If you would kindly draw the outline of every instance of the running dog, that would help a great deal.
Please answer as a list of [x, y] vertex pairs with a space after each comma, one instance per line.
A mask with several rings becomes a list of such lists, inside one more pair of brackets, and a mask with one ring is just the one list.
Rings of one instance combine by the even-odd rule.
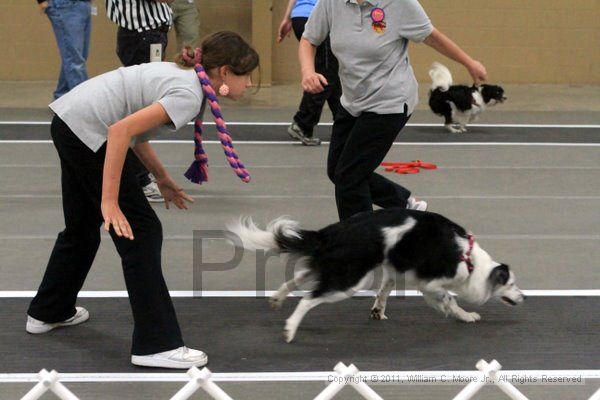
[[498, 103], [503, 103], [506, 99], [503, 88], [497, 85], [492, 85], [484, 84], [479, 86], [453, 85], [453, 78], [448, 68], [441, 64], [436, 62], [428, 72], [432, 80], [432, 84], [429, 96], [429, 106], [434, 113], [444, 117], [447, 130], [453, 133], [467, 132], [466, 124], [476, 120], [485, 109]]
[[382, 266], [384, 278], [371, 311], [371, 318], [378, 320], [387, 319], [385, 312], [387, 298], [394, 285], [396, 272], [403, 273], [411, 272], [427, 303], [440, 312], [465, 322], [474, 322], [482, 319], [478, 313], [463, 311], [449, 291], [469, 302], [480, 305], [494, 297], [511, 306], [522, 303], [525, 297], [515, 283], [515, 277], [507, 265], [495, 262], [475, 241], [474, 236], [440, 214], [399, 208], [391, 208], [371, 212], [361, 213], [347, 220], [330, 225], [318, 231], [302, 230], [297, 222], [281, 217], [270, 222], [265, 230], [258, 228], [250, 218], [242, 218], [228, 225], [234, 243], [249, 250], [273, 250], [298, 258], [303, 267], [291, 280], [283, 284], [270, 300], [273, 308], [279, 308], [292, 289], [307, 282], [315, 286], [305, 295], [285, 324], [284, 337], [289, 344], [294, 338], [301, 321], [309, 310], [322, 303], [332, 303], [350, 297], [369, 283], [375, 269]]

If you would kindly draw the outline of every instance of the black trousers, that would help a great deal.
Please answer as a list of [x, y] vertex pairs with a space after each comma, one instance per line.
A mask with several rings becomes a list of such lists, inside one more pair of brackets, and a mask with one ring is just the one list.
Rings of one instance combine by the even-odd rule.
[[[134, 30], [129, 30], [119, 27], [117, 33], [117, 47], [116, 52], [122, 64], [126, 67], [150, 62], [150, 45], [160, 43], [162, 47], [163, 60], [168, 42], [168, 26], [162, 26], [156, 29], [142, 32], [138, 32]], [[130, 148], [127, 154], [127, 160], [133, 167], [139, 182], [141, 186], [147, 186], [151, 181], [148, 171]]]
[[396, 137], [410, 117], [405, 106], [405, 112], [400, 114], [378, 114], [370, 112], [363, 112], [357, 117], [353, 116], [340, 106], [334, 122], [328, 157], [327, 172], [330, 179], [335, 185], [335, 193], [336, 203], [340, 220], [344, 220], [359, 212], [373, 210], [373, 204], [383, 208], [394, 207], [406, 207], [407, 200], [410, 196], [410, 191], [403, 187], [374, 172], [379, 166], [391, 147]]
[[168, 33], [169, 27], [165, 25], [156, 29], [140, 32], [119, 27], [117, 33], [117, 47], [116, 52], [122, 64], [126, 67], [150, 62], [150, 48], [151, 44], [156, 44], [160, 43], [162, 46], [163, 61], [168, 41]]
[[[37, 294], [31, 302], [28, 313], [32, 317], [45, 322], [60, 322], [75, 315], [75, 305], [78, 293], [82, 287], [100, 244], [100, 228], [103, 222], [101, 211], [102, 178], [106, 144], [96, 154], [82, 143], [59, 117], [55, 116], [51, 126], [51, 135], [60, 159], [62, 176], [62, 194], [65, 228], [58, 236]], [[143, 355], [166, 351], [183, 346], [183, 341], [173, 305], [162, 274], [161, 265], [162, 225], [146, 199], [129, 162], [125, 162], [120, 185], [119, 205], [131, 225], [135, 240], [118, 237], [111, 228], [111, 237], [121, 258], [124, 275], [134, 319], [132, 354]]]
[[[314, 127], [317, 125], [320, 119], [324, 105], [327, 102], [334, 118], [340, 104], [340, 98], [342, 94], [341, 84], [339, 79], [338, 72], [339, 64], [332, 52], [329, 37], [316, 49], [315, 64], [315, 71], [321, 74], [327, 79], [328, 83], [323, 92], [314, 94], [304, 92], [299, 108], [293, 119], [305, 133], [308, 137], [312, 136]], [[308, 18], [292, 18], [292, 26], [296, 37], [299, 41], [304, 31], [304, 28]]]

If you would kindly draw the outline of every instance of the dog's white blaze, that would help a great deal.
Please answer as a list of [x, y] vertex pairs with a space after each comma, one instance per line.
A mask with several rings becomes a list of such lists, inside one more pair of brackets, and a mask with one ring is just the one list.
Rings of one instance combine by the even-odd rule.
[[403, 225], [392, 227], [388, 227], [381, 229], [384, 236], [384, 243], [385, 247], [384, 252], [386, 256], [390, 249], [392, 249], [402, 238], [406, 233], [413, 229], [416, 224], [416, 220], [410, 216]]
[[478, 110], [473, 110], [472, 114], [478, 114], [482, 112], [485, 108], [485, 103], [482, 95], [480, 91], [481, 89], [477, 91], [473, 91], [472, 96], [476, 106], [480, 109]]

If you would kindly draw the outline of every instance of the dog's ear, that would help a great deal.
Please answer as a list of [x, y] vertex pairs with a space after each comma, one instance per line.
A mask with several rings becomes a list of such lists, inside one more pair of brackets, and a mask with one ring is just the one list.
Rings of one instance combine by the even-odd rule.
[[509, 266], [505, 264], [500, 264], [493, 269], [490, 274], [488, 279], [493, 286], [501, 285], [505, 285], [508, 281], [510, 276], [509, 270]]

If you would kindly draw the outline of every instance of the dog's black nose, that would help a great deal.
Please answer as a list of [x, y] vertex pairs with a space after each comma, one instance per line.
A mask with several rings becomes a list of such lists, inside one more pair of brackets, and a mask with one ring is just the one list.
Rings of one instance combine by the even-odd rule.
[[526, 300], [527, 298], [527, 296], [523, 294], [522, 297], [523, 300]]

